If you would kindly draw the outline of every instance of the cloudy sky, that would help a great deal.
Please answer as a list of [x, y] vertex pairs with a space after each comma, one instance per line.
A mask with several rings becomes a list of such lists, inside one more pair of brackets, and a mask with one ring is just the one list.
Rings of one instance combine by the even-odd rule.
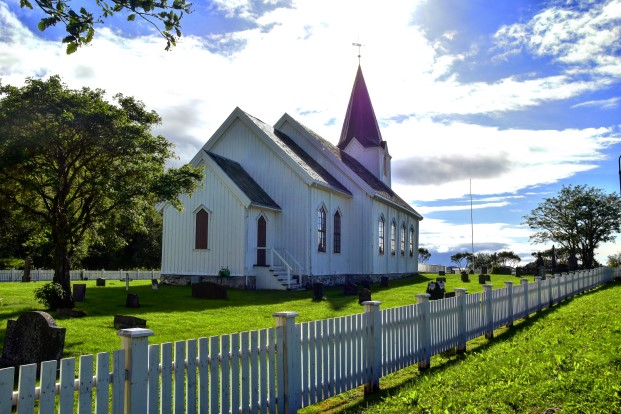
[[[19, 0], [0, 0], [0, 77], [3, 84], [22, 85], [27, 77], [44, 77], [58, 73], [70, 88], [90, 87], [137, 97], [164, 119], [158, 131], [176, 144], [177, 164], [188, 162], [236, 106], [272, 125], [286, 112], [336, 145], [358, 63], [358, 48], [351, 43], [361, 43], [361, 64], [382, 132], [393, 158], [393, 187], [425, 217], [421, 225], [420, 243], [432, 253], [430, 263], [450, 264], [449, 256], [474, 244], [474, 251], [511, 250], [530, 262], [530, 253], [547, 247], [529, 244], [530, 229], [522, 225], [524, 215], [568, 184], [593, 186], [609, 193], [619, 191], [619, 158], [621, 151], [621, 0], [591, 1], [494, 0], [328, 1], [231, 0], [195, 1], [194, 12], [182, 18], [183, 38], [172, 51], [164, 52], [165, 42], [144, 22], [127, 23], [120, 17], [101, 25], [92, 44], [68, 56], [58, 40], [64, 33], [56, 27], [41, 33], [36, 26], [42, 14], [19, 7]], [[621, 247], [610, 244], [600, 247], [597, 258], [605, 263], [607, 255], [621, 251]]]

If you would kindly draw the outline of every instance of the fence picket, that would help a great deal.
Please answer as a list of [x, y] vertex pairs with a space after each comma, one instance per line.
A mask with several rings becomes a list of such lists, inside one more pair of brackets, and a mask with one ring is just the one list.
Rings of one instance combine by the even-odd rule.
[[197, 410], [196, 404], [197, 402], [197, 340], [191, 339], [186, 341], [186, 356], [187, 374], [185, 377], [186, 382], [185, 397], [185, 412], [188, 414], [196, 414]]
[[160, 401], [159, 394], [160, 376], [159, 372], [160, 352], [160, 345], [150, 345], [148, 349], [149, 354], [148, 357], [148, 377], [149, 381], [147, 393], [148, 391], [148, 414], [155, 414], [159, 413], [159, 405]]
[[74, 387], [75, 359], [71, 358], [66, 358], [61, 360], [60, 369], [60, 379], [59, 402], [59, 412], [62, 414], [66, 413], [68, 414], [73, 412], [74, 398]]
[[230, 409], [230, 339], [230, 335], [223, 335], [221, 338], [221, 347], [220, 354], [221, 352], [220, 373], [220, 409], [222, 413], [228, 413]]
[[241, 408], [241, 413], [245, 414], [249, 413], [250, 405], [250, 398], [249, 385], [250, 381], [249, 368], [249, 332], [242, 332], [241, 337], [241, 383], [242, 387]]
[[[53, 412], [55, 407], [56, 370], [57, 365], [57, 361], [53, 360], [54, 361], [44, 361], [41, 365], [40, 385], [39, 408], [40, 413]], [[102, 389], [106, 392], [106, 405], [108, 401], [107, 394], [108, 389], [107, 384], [103, 383]], [[107, 413], [107, 408], [105, 412]], [[2, 405], [1, 401], [0, 405]]]
[[240, 344], [239, 339], [240, 338], [239, 333], [235, 333], [231, 335], [230, 344], [231, 342], [231, 404], [232, 412], [235, 413], [239, 412], [240, 406], [240, 352], [239, 348]]
[[199, 413], [204, 414], [208, 413], [209, 403], [208, 393], [209, 387], [208, 374], [209, 348], [208, 350], [209, 345], [208, 338], [199, 338], [198, 343], [198, 357], [199, 361], [198, 366], [199, 373], [198, 374], [198, 405]]
[[161, 344], [161, 379], [160, 402], [160, 409], [162, 414], [172, 414], [172, 405], [173, 401], [172, 392], [173, 359], [173, 344], [169, 342]]
[[78, 408], [78, 414], [87, 414], [92, 412], [92, 399], [93, 377], [93, 364], [94, 360], [92, 355], [84, 355], [80, 357], [79, 372]]
[[[20, 365], [19, 373], [18, 394], [19, 396], [17, 405], [19, 414], [34, 414], [35, 400], [36, 374], [37, 366], [36, 364]], [[72, 382], [73, 380], [73, 374], [72, 376]]]

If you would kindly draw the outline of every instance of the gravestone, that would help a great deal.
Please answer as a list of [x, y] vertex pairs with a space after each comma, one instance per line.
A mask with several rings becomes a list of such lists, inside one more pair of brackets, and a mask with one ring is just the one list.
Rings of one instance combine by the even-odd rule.
[[461, 273], [461, 281], [465, 283], [470, 282], [469, 275], [467, 272], [463, 271]]
[[487, 274], [485, 276], [485, 280], [487, 281], [491, 281], [491, 275]]
[[86, 287], [86, 284], [73, 284], [73, 297], [74, 301], [79, 302], [81, 302], [85, 300]]
[[479, 284], [485, 284], [486, 282], [486, 275], [484, 274], [480, 274], [479, 277]]
[[371, 298], [371, 290], [363, 287], [362, 289], [361, 287], [358, 293], [359, 299], [359, 304], [361, 304], [364, 302], [373, 300]]
[[228, 299], [227, 291], [225, 286], [219, 284], [208, 282], [201, 282], [197, 283], [192, 283], [191, 287], [192, 291], [192, 297], [198, 298], [209, 299]]
[[324, 298], [324, 285], [321, 283], [313, 283], [313, 301], [322, 301]]
[[30, 272], [31, 268], [32, 260], [30, 256], [27, 256], [25, 260], [23, 276], [22, 274], [22, 282], [29, 282], [31, 281]]
[[97, 278], [96, 281], [96, 286], [101, 287], [105, 287], [106, 285], [106, 279], [102, 278]]
[[446, 292], [444, 295], [445, 300], [447, 298], [455, 297], [455, 292]]
[[2, 356], [0, 360], [0, 367], [19, 366], [53, 360], [59, 361], [63, 355], [66, 328], [57, 326], [54, 320], [48, 313], [40, 311], [25, 312], [16, 320], [8, 320], [5, 336]]
[[442, 299], [444, 298], [445, 288], [444, 282], [440, 281], [435, 282], [431, 281], [432, 282], [428, 282], [426, 293], [430, 294], [430, 300], [435, 300]]
[[137, 294], [129, 293], [127, 294], [126, 303], [126, 307], [131, 308], [138, 308], [140, 307], [139, 298]]
[[438, 274], [440, 276], [445, 276], [446, 274], [446, 272], [444, 271], [439, 271]]
[[113, 323], [115, 329], [119, 330], [123, 329], [136, 328], [146, 328], [146, 320], [132, 316], [126, 315], [115, 315]]
[[152, 279], [151, 281], [153, 291], [154, 290], [159, 290], [159, 283], [157, 279]]

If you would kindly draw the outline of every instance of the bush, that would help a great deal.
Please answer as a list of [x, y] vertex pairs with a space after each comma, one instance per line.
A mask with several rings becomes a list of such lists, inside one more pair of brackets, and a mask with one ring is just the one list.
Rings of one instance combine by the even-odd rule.
[[5, 270], [14, 269], [23, 269], [25, 261], [24, 259], [14, 258], [0, 258], [0, 269], [7, 269]]
[[66, 302], [66, 294], [61, 285], [57, 283], [49, 282], [41, 287], [34, 290], [34, 295], [36, 300], [43, 305], [44, 305], [47, 310], [55, 310], [62, 307]]

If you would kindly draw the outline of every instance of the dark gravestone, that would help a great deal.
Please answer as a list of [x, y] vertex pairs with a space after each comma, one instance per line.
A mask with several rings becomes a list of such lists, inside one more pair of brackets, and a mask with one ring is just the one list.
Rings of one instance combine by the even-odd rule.
[[86, 288], [86, 284], [73, 284], [73, 297], [74, 301], [79, 302], [84, 301], [85, 299]]
[[445, 300], [447, 298], [455, 297], [455, 292], [446, 292], [444, 295]]
[[106, 279], [102, 278], [97, 278], [96, 281], [96, 286], [101, 287], [105, 287], [106, 285]]
[[486, 282], [486, 275], [482, 274], [480, 274], [479, 277], [479, 284], [485, 284]]
[[0, 367], [24, 365], [54, 360], [58, 361], [62, 358], [66, 331], [65, 327], [58, 327], [53, 319], [48, 313], [39, 311], [31, 311], [23, 314], [16, 320], [8, 320], [5, 335], [3, 353], [0, 359]]
[[380, 286], [385, 288], [388, 287], [389, 282], [389, 278], [386, 276], [382, 276], [380, 282]]
[[113, 323], [114, 323], [114, 328], [118, 330], [124, 329], [135, 328], [146, 328], [146, 320], [132, 316], [124, 315], [115, 315]]
[[469, 276], [467, 272], [463, 271], [462, 273], [461, 271], [461, 281], [465, 283], [470, 282]]
[[153, 291], [154, 290], [159, 290], [159, 283], [157, 279], [152, 279], [151, 281]]
[[371, 298], [371, 290], [363, 287], [362, 289], [361, 287], [358, 293], [359, 299], [359, 304], [361, 304], [364, 302], [373, 300]]
[[343, 294], [346, 295], [357, 295], [359, 290], [358, 285], [349, 282], [345, 284], [343, 288]]
[[128, 292], [126, 299], [126, 307], [131, 308], [138, 308], [140, 307], [139, 298], [137, 294], [129, 293]]
[[192, 293], [192, 297], [207, 299], [227, 299], [227, 291], [225, 286], [219, 284], [208, 282], [200, 282], [198, 283], [194, 283], [191, 285]]
[[440, 276], [445, 276], [446, 274], [446, 272], [444, 271], [439, 271], [438, 274]]
[[30, 256], [27, 256], [25, 260], [23, 276], [22, 274], [22, 282], [29, 282], [31, 281], [30, 272], [31, 268], [32, 260]]
[[324, 285], [321, 283], [313, 283], [313, 301], [322, 301], [324, 298]]
[[443, 299], [444, 297], [445, 289], [444, 282], [440, 281], [436, 282], [431, 281], [433, 282], [429, 282], [426, 291], [426, 293], [430, 294], [430, 300], [434, 300]]
[[485, 280], [487, 281], [491, 281], [491, 275], [487, 274], [485, 276]]

